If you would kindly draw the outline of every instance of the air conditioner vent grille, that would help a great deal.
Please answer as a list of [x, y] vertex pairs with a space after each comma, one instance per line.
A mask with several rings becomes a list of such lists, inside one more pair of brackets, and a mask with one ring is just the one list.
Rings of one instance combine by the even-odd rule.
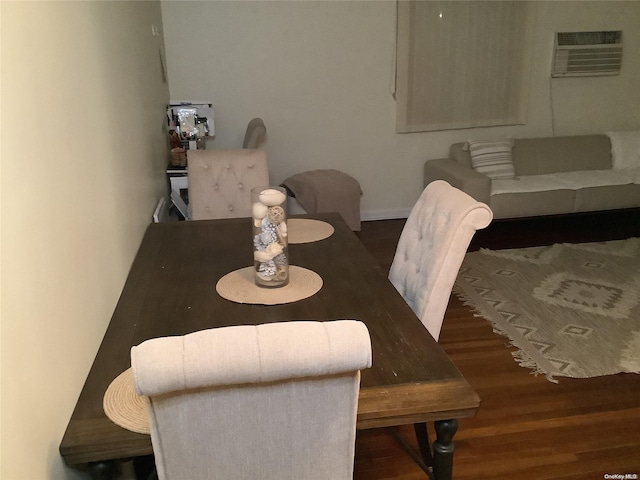
[[579, 45], [614, 44], [621, 43], [622, 39], [622, 31], [597, 31], [595, 32], [561, 32], [557, 33], [557, 42], [559, 46]]
[[560, 32], [556, 34], [552, 72], [552, 77], [591, 76], [620, 74], [623, 48], [621, 31], [598, 31], [596, 32]]

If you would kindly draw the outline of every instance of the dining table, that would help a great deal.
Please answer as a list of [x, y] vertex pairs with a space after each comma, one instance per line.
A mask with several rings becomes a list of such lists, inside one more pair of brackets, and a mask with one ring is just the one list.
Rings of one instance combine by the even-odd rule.
[[103, 403], [106, 391], [114, 379], [130, 368], [130, 348], [152, 338], [183, 335], [210, 328], [302, 320], [325, 321], [349, 319], [361, 320], [368, 328], [372, 346], [372, 367], [361, 371], [356, 428], [360, 430], [409, 425], [424, 429], [427, 423], [434, 422], [437, 435], [432, 445], [419, 444], [425, 459], [432, 453], [433, 472], [427, 472], [438, 480], [452, 479], [454, 436], [459, 418], [475, 416], [480, 404], [480, 398], [387, 278], [387, 274], [337, 212], [291, 217], [318, 221], [333, 228], [331, 234], [322, 239], [288, 244], [289, 264], [315, 273], [322, 281], [317, 292], [306, 298], [272, 305], [232, 301], [218, 293], [216, 286], [229, 273], [253, 266], [252, 219], [246, 218], [151, 223], [147, 228], [112, 316], [78, 399], [59, 448], [60, 454], [68, 466], [89, 471], [93, 478], [113, 478], [119, 461], [153, 454], [150, 436], [118, 426], [106, 415]]

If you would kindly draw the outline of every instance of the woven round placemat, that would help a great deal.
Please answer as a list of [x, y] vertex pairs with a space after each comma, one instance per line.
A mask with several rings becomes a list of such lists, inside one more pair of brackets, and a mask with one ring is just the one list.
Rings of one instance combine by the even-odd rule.
[[289, 219], [287, 223], [288, 237], [288, 244], [297, 244], [315, 242], [330, 237], [334, 232], [334, 227], [326, 222], [310, 219]]
[[256, 286], [254, 279], [255, 268], [251, 266], [231, 272], [220, 279], [216, 285], [216, 290], [220, 296], [237, 303], [272, 305], [290, 303], [310, 297], [319, 291], [323, 284], [322, 278], [313, 271], [297, 266], [289, 266], [290, 281], [286, 286], [274, 288], [267, 288]]
[[123, 372], [111, 382], [105, 393], [103, 400], [103, 406], [105, 413], [109, 419], [118, 425], [128, 430], [138, 433], [149, 434], [150, 432], [146, 403], [147, 401], [146, 397], [137, 395], [134, 388], [133, 375], [132, 369], [130, 368]]

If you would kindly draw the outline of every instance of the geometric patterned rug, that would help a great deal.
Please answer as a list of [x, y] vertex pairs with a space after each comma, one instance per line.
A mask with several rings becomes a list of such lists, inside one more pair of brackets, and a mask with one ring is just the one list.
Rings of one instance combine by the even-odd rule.
[[467, 254], [458, 275], [453, 291], [463, 302], [492, 323], [494, 331], [508, 338], [518, 350], [512, 354], [520, 365], [531, 369], [534, 374], [544, 374], [550, 381], [557, 382], [556, 377], [584, 378], [625, 372], [640, 373], [640, 237], [617, 241], [576, 244], [556, 244], [549, 246], [502, 250], [483, 249]]

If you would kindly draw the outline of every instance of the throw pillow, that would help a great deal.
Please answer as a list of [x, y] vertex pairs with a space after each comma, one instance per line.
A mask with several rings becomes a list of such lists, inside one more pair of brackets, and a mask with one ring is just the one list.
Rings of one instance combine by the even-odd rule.
[[471, 158], [472, 167], [478, 172], [486, 175], [492, 179], [508, 179], [516, 177], [512, 159], [512, 140], [507, 140], [488, 142], [473, 141], [469, 140], [468, 145]]
[[640, 130], [636, 131], [627, 131], [607, 132], [606, 134], [610, 139], [612, 147], [612, 165], [614, 169], [629, 169], [640, 168]]

